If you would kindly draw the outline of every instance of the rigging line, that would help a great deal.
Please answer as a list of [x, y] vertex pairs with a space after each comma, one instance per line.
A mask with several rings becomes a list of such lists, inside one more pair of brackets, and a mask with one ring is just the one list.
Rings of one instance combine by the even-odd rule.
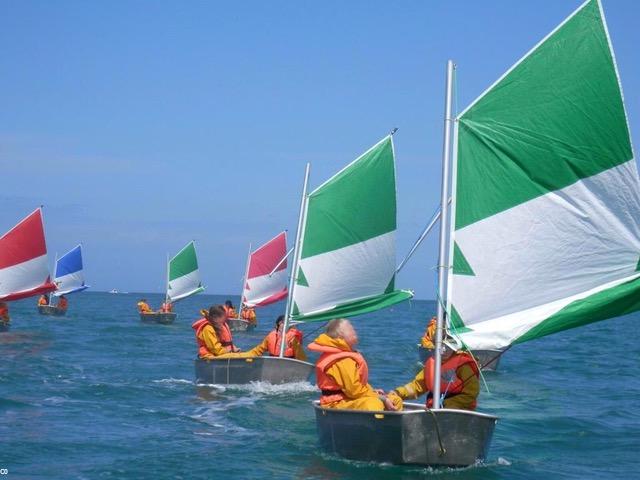
[[307, 337], [307, 336], [315, 333], [326, 326], [329, 323], [327, 322], [323, 323], [325, 324], [319, 325], [321, 326], [312, 331], [305, 334], [303, 334], [303, 339]]

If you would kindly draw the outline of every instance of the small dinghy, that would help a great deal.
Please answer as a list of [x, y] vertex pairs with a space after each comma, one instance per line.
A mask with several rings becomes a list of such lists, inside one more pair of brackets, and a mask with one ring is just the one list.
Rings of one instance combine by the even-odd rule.
[[[474, 350], [470, 352], [476, 360], [482, 371], [496, 371], [503, 353], [501, 350]], [[424, 363], [428, 357], [432, 354], [432, 350], [427, 349], [420, 346], [418, 348], [418, 355], [421, 363]]]
[[56, 258], [54, 272], [54, 282], [57, 287], [56, 291], [49, 297], [50, 303], [47, 305], [38, 305], [38, 311], [40, 315], [59, 316], [65, 316], [67, 312], [66, 299], [63, 306], [53, 305], [53, 297], [60, 297], [86, 290], [89, 286], [85, 284], [83, 269], [82, 252], [82, 246], [78, 245], [61, 257]]
[[315, 368], [313, 364], [295, 359], [276, 357], [252, 357], [250, 358], [235, 358], [212, 360], [205, 360], [198, 358], [195, 361], [196, 383], [203, 384], [245, 384], [253, 382], [267, 382], [273, 384], [280, 384], [307, 381]]
[[54, 305], [38, 305], [38, 311], [40, 315], [55, 316], [65, 316], [68, 309], [63, 309]]
[[447, 409], [427, 410], [424, 405], [413, 403], [405, 403], [403, 412], [376, 412], [332, 409], [322, 408], [317, 400], [314, 403], [320, 446], [326, 451], [348, 459], [368, 462], [400, 464], [409, 464], [440, 467], [458, 467], [472, 465], [485, 459], [498, 418], [491, 415], [471, 411]]
[[177, 314], [172, 312], [154, 312], [150, 313], [140, 313], [140, 321], [147, 323], [151, 323], [170, 324], [174, 322], [177, 317]]
[[240, 332], [253, 330], [257, 324], [255, 317], [253, 322], [250, 317], [243, 316], [244, 308], [249, 312], [256, 308], [267, 306], [287, 298], [287, 269], [286, 230], [253, 251], [250, 243], [238, 312], [236, 318], [230, 318], [226, 321], [232, 331]]
[[165, 300], [163, 307], [159, 312], [140, 312], [140, 320], [147, 323], [171, 324], [176, 320], [177, 314], [172, 311], [174, 303], [205, 290], [201, 284], [194, 241], [193, 240], [180, 251], [172, 258], [167, 260], [167, 276]]
[[236, 332], [241, 332], [250, 331], [256, 328], [256, 323], [252, 323], [247, 320], [240, 318], [231, 318], [227, 319], [227, 323], [231, 331]]

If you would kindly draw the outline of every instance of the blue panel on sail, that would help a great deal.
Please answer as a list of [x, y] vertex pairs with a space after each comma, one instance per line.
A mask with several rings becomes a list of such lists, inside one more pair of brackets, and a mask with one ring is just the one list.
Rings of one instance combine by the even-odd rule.
[[62, 257], [58, 259], [56, 266], [55, 277], [57, 278], [83, 270], [81, 250], [81, 246], [80, 245], [75, 248], [66, 254]]

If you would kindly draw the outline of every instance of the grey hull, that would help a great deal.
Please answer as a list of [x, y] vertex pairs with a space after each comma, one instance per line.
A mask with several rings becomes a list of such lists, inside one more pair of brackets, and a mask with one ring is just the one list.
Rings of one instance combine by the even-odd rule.
[[227, 323], [231, 331], [237, 332], [246, 331], [250, 331], [254, 329], [256, 325], [249, 322], [243, 319], [227, 319]]
[[253, 357], [251, 358], [234, 358], [214, 360], [205, 360], [198, 358], [195, 361], [196, 383], [217, 384], [245, 384], [258, 381], [280, 384], [294, 382], [307, 381], [315, 366], [307, 362], [293, 359], [274, 357]]
[[151, 313], [149, 314], [140, 314], [140, 320], [144, 322], [151, 323], [170, 324], [174, 322], [177, 316], [177, 313]]
[[42, 305], [38, 306], [39, 315], [61, 316], [67, 315], [66, 314], [67, 309], [59, 309], [58, 307], [51, 305]]
[[413, 464], [437, 467], [460, 467], [472, 465], [485, 459], [488, 453], [494, 429], [498, 419], [494, 416], [470, 411], [446, 409], [426, 411], [423, 404], [405, 403], [405, 410], [401, 412], [375, 412], [331, 409], [321, 408], [316, 400], [314, 404], [320, 444], [325, 451], [348, 459], [370, 462], [400, 464]]
[[[501, 350], [472, 350], [471, 352], [480, 365], [483, 371], [496, 371], [498, 367], [502, 354]], [[432, 351], [419, 346], [418, 351], [419, 357], [421, 362], [424, 363], [428, 356], [430, 356]]]

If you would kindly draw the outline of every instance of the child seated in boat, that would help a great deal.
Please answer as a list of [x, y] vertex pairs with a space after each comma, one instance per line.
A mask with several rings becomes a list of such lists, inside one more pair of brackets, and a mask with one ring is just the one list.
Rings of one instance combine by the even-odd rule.
[[211, 306], [206, 315], [191, 325], [195, 332], [196, 341], [198, 346], [198, 354], [199, 358], [209, 360], [219, 358], [242, 358], [254, 356], [251, 352], [241, 352], [241, 349], [234, 345], [231, 331], [226, 322], [226, 312], [222, 305]]
[[236, 311], [231, 301], [230, 300], [226, 300], [224, 306], [223, 304], [223, 308], [226, 314], [226, 318], [229, 319], [238, 317], [237, 316]]
[[434, 345], [436, 326], [436, 317], [432, 316], [428, 324], [424, 334], [421, 340], [420, 346], [425, 349], [432, 350], [434, 349]]
[[8, 325], [10, 323], [9, 310], [7, 303], [3, 302], [0, 302], [0, 324], [4, 325]]
[[[257, 356], [261, 356], [264, 352], [268, 352], [270, 356], [280, 356], [282, 332], [284, 324], [284, 315], [280, 315], [276, 320], [275, 327], [264, 339], [261, 343], [248, 352]], [[307, 358], [302, 344], [303, 334], [294, 325], [287, 330], [285, 337], [285, 344], [284, 357], [305, 361]]]
[[68, 306], [68, 301], [64, 295], [61, 295], [58, 300], [57, 305], [56, 305], [58, 309], [65, 310], [67, 310]]
[[161, 313], [172, 313], [173, 311], [173, 306], [171, 302], [170, 301], [166, 301], [164, 302], [163, 302], [159, 311]]
[[49, 296], [45, 294], [44, 294], [40, 296], [38, 302], [38, 306], [44, 306], [49, 304]]
[[254, 307], [246, 307], [246, 306], [242, 308], [241, 314], [241, 318], [247, 321], [252, 325], [256, 325], [257, 323], [257, 318]]
[[321, 390], [320, 405], [326, 408], [378, 411], [383, 410], [398, 410], [401, 403], [400, 399], [396, 397], [397, 405], [389, 398], [383, 395], [383, 391], [372, 387], [368, 382], [368, 369], [367, 364], [363, 356], [355, 350], [358, 340], [357, 333], [349, 321], [345, 319], [335, 319], [330, 321], [325, 332], [319, 336], [308, 346], [309, 350], [321, 353], [316, 365], [316, 376], [317, 386]]
[[[474, 358], [468, 352], [462, 351], [462, 343], [455, 338], [449, 337], [443, 341], [443, 347], [441, 371], [441, 393], [444, 397], [443, 408], [470, 410], [475, 410], [477, 405], [477, 398], [480, 390], [479, 377], [479, 368]], [[434, 357], [428, 357], [423, 368], [412, 381], [391, 391], [388, 396], [392, 401], [397, 402], [397, 398], [404, 399], [414, 399], [427, 392], [426, 408], [432, 408], [433, 404], [432, 392], [434, 381]]]
[[139, 313], [144, 314], [150, 313], [154, 313], [150, 306], [148, 304], [146, 300], [147, 299], [141, 299], [137, 304], [137, 306]]

